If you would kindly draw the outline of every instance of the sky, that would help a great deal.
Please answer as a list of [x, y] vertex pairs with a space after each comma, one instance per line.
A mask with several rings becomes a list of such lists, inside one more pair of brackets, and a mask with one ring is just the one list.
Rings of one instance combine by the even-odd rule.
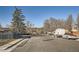
[[[69, 15], [72, 14], [72, 15], [75, 21], [79, 12], [79, 7], [77, 6], [17, 6], [17, 8], [22, 9], [23, 12], [23, 16], [24, 14], [26, 18], [25, 22], [26, 24], [26, 21], [31, 21], [35, 26], [36, 27], [42, 27], [45, 20], [51, 17], [53, 17], [57, 19], [61, 19], [66, 20]], [[0, 6], [0, 24], [4, 27], [5, 27], [10, 24], [10, 23], [12, 20], [12, 15], [15, 9], [14, 6]]]

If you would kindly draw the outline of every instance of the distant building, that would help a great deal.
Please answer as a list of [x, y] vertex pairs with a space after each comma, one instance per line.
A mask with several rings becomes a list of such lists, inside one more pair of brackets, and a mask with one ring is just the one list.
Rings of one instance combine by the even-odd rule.
[[72, 27], [72, 31], [78, 31], [78, 27], [77, 24], [73, 24]]
[[3, 32], [9, 32], [10, 31], [9, 28], [0, 28], [0, 33]]

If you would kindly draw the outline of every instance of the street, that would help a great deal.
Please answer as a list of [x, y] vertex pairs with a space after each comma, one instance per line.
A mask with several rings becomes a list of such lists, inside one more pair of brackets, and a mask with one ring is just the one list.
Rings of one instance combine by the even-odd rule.
[[11, 52], [78, 52], [79, 50], [79, 41], [71, 40], [67, 40], [60, 38], [59, 39], [52, 37], [53, 38], [49, 40], [47, 36], [40, 36], [36, 37], [32, 37], [31, 39], [28, 39], [30, 40], [20, 45], [15, 49]]

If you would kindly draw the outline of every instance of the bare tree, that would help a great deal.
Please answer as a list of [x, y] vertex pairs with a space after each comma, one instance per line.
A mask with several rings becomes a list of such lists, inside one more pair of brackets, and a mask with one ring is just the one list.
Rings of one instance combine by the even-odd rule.
[[49, 31], [50, 27], [48, 26], [50, 26], [48, 18], [46, 21], [45, 19], [44, 25], [44, 29], [45, 33]]
[[73, 20], [72, 15], [69, 15], [66, 21], [66, 30], [67, 28], [70, 32], [72, 28], [72, 26]]
[[45, 20], [44, 24], [44, 28], [46, 32], [51, 32], [58, 28], [65, 28], [65, 22], [64, 21], [60, 19], [56, 19], [52, 17], [51, 17], [47, 20]]
[[32, 21], [27, 21], [26, 24], [26, 29], [28, 33], [32, 33], [33, 30], [32, 29], [34, 26], [35, 25], [30, 22]]

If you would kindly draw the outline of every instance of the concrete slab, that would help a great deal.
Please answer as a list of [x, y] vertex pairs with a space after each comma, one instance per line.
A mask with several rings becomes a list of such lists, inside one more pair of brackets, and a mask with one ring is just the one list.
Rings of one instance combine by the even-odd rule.
[[28, 40], [29, 39], [18, 39], [14, 41], [7, 44], [0, 47], [0, 52], [9, 52], [16, 48], [17, 46], [24, 42]]

